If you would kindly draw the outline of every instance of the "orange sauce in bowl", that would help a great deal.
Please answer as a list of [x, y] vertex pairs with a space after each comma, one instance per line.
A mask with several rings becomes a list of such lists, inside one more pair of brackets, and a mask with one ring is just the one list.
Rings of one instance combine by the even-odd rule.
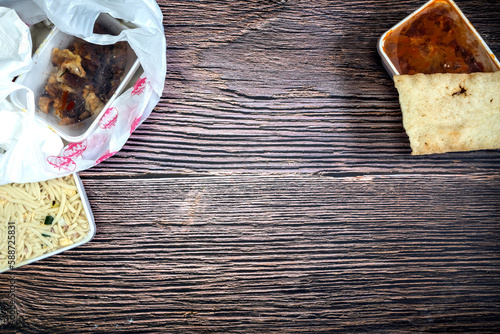
[[384, 41], [384, 50], [400, 74], [430, 73], [458, 73], [491, 72], [500, 70], [481, 43], [479, 39], [452, 5], [447, 0], [438, 0], [429, 4], [416, 15], [397, 28], [389, 32]]

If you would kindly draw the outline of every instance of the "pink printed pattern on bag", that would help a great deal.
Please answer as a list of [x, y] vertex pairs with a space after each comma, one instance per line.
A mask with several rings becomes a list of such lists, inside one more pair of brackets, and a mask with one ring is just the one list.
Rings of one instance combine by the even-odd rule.
[[96, 160], [96, 165], [107, 159], [117, 153], [117, 151], [111, 152], [107, 151], [102, 157]]
[[136, 129], [139, 126], [141, 119], [140, 115], [139, 117], [138, 117], [132, 122], [130, 130], [130, 134], [132, 134]]
[[47, 158], [47, 162], [55, 168], [56, 168], [60, 171], [63, 170], [67, 171], [72, 172], [76, 169], [76, 164], [72, 159], [68, 157], [54, 156], [50, 156]]
[[115, 107], [111, 107], [106, 110], [100, 121], [100, 123], [99, 127], [102, 129], [109, 129], [116, 125], [116, 124], [118, 117], [118, 111]]
[[83, 155], [83, 153], [87, 148], [87, 140], [84, 140], [84, 141], [76, 143], [70, 143], [63, 152], [63, 156], [69, 158], [75, 158]]
[[140, 79], [134, 84], [133, 89], [131, 93], [132, 96], [141, 94], [143, 93], [146, 86], [146, 82], [147, 78], [145, 77]]

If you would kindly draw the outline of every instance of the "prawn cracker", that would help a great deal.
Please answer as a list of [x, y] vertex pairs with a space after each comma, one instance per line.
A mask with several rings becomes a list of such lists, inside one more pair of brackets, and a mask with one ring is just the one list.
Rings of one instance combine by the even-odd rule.
[[417, 155], [461, 151], [467, 151], [500, 148], [500, 71], [488, 73], [456, 74], [447, 73], [443, 74], [430, 74], [400, 75], [394, 76], [395, 85], [399, 93], [399, 97], [403, 118], [403, 125], [408, 136], [413, 155]]

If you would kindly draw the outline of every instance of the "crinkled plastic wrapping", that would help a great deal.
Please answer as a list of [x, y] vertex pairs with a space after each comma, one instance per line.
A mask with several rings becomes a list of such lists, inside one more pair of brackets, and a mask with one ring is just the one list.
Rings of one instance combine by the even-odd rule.
[[[149, 115], [158, 102], [163, 90], [166, 71], [166, 46], [162, 21], [162, 13], [154, 0], [129, 0], [115, 1], [93, 0], [0, 0], [0, 33], [0, 184], [15, 182], [27, 182], [40, 181], [62, 176], [87, 169], [101, 162], [119, 151], [133, 132]], [[50, 20], [57, 28], [70, 35], [73, 35], [95, 44], [113, 44], [119, 41], [127, 41], [135, 52], [144, 72], [132, 87], [122, 93], [103, 114], [98, 127], [81, 142], [65, 143], [61, 138], [35, 117], [35, 103], [33, 93], [28, 88], [11, 81], [14, 77], [31, 69], [31, 38], [28, 26], [46, 19]], [[94, 34], [93, 29], [96, 19], [102, 13], [107, 13], [113, 17], [133, 24], [136, 28], [124, 30], [117, 36]], [[16, 90], [26, 94], [28, 102], [26, 109], [20, 109], [10, 102], [9, 96]]]

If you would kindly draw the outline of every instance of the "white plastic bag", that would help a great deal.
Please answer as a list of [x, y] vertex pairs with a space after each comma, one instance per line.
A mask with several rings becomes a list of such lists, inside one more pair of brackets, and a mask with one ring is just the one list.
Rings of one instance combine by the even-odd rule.
[[[27, 59], [25, 54], [17, 53], [3, 56], [0, 50], [0, 147], [0, 183], [40, 181], [87, 169], [101, 162], [121, 149], [131, 134], [149, 115], [158, 102], [163, 90], [166, 71], [166, 46], [160, 9], [154, 0], [125, 0], [121, 1], [85, 0], [0, 0], [0, 6], [5, 5], [15, 9], [24, 22], [34, 24], [46, 18], [65, 33], [76, 36], [95, 44], [113, 44], [119, 41], [127, 41], [137, 55], [143, 69], [144, 73], [131, 88], [121, 94], [103, 114], [98, 127], [83, 142], [63, 144], [60, 138], [34, 116], [34, 98], [32, 92], [10, 81], [12, 77], [29, 70], [31, 58]], [[101, 13], [107, 13], [114, 17], [131, 23], [138, 27], [123, 31], [117, 36], [93, 34], [94, 22]], [[26, 110], [17, 110], [9, 101], [8, 97], [12, 92], [25, 89], [29, 102]], [[2, 133], [2, 125], [8, 122], [21, 130]], [[0, 29], [2, 29], [2, 13], [8, 13], [5, 8], [0, 13]], [[24, 28], [18, 27], [19, 31], [27, 32]], [[27, 41], [23, 38], [20, 44]]]

